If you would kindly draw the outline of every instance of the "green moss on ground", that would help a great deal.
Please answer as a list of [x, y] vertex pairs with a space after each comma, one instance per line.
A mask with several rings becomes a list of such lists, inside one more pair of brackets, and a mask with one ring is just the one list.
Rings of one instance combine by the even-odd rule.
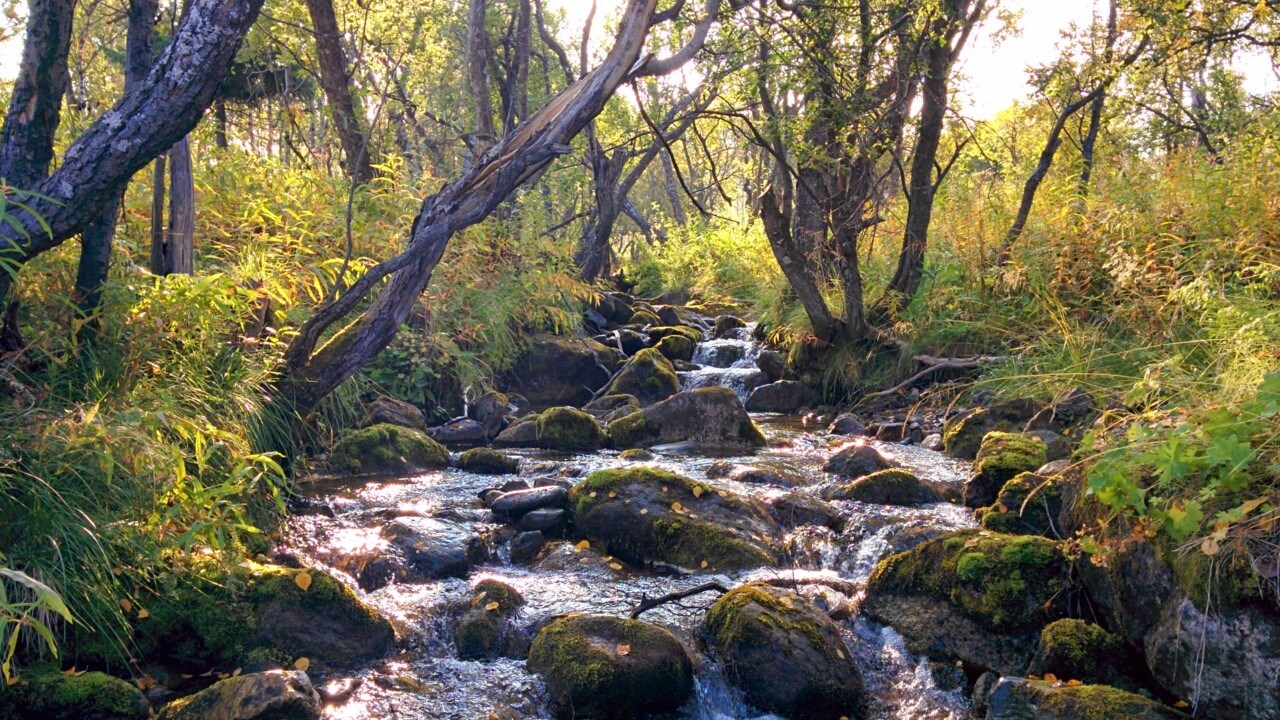
[[449, 465], [449, 453], [443, 446], [420, 431], [385, 423], [345, 433], [334, 448], [329, 459], [329, 466], [333, 471], [357, 474], [373, 474], [410, 472], [414, 470], [443, 468]]
[[80, 720], [87, 717], [96, 720], [143, 720], [149, 717], [148, 702], [138, 688], [125, 681], [100, 672], [87, 672], [77, 675], [62, 675], [55, 666], [38, 666], [21, 675], [22, 684], [0, 689], [0, 720], [22, 720], [33, 718], [44, 720]]
[[948, 602], [980, 624], [993, 631], [1007, 633], [1037, 630], [1053, 618], [1055, 603], [1068, 585], [1069, 565], [1061, 544], [1042, 537], [1005, 535], [976, 531], [966, 531], [927, 542], [907, 552], [889, 556], [877, 566], [868, 583], [868, 594], [885, 592], [906, 595], [928, 595]]
[[567, 452], [589, 452], [605, 446], [607, 441], [604, 431], [593, 417], [575, 408], [563, 407], [549, 408], [539, 415], [537, 422], [537, 442], [539, 447]]

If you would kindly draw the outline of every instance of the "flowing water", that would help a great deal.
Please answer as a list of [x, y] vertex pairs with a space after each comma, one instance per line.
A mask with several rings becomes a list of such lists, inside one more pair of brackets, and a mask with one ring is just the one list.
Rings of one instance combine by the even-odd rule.
[[[881, 557], [936, 534], [973, 525], [969, 512], [949, 503], [910, 509], [850, 502], [836, 503], [847, 522], [841, 533], [811, 525], [794, 528], [787, 537], [788, 561], [784, 567], [710, 575], [665, 574], [630, 568], [620, 570], [576, 552], [567, 540], [545, 550], [553, 557], [532, 565], [511, 565], [501, 529], [476, 499], [479, 493], [508, 479], [447, 470], [391, 480], [315, 483], [305, 504], [313, 510], [291, 520], [289, 551], [340, 571], [354, 559], [375, 555], [383, 543], [379, 530], [389, 517], [416, 515], [444, 518], [489, 538], [489, 561], [475, 568], [468, 578], [385, 586], [365, 598], [410, 632], [412, 651], [367, 671], [327, 680], [359, 683], [349, 702], [328, 708], [326, 717], [419, 719], [550, 718], [541, 683], [519, 660], [460, 661], [453, 650], [450, 608], [469, 599], [472, 584], [490, 576], [516, 587], [527, 600], [507, 631], [515, 637], [527, 636], [539, 620], [573, 611], [626, 615], [646, 596], [659, 596], [714, 580], [728, 586], [772, 576], [814, 580], [833, 579], [863, 583]], [[949, 720], [968, 713], [959, 669], [913, 656], [893, 630], [856, 616], [857, 594], [849, 598], [819, 583], [804, 586], [803, 592], [836, 614], [863, 675], [873, 718]], [[660, 455], [650, 463], [723, 488], [762, 499], [793, 490], [816, 493], [833, 478], [820, 470], [826, 457], [843, 439], [803, 429], [794, 417], [757, 416], [770, 445], [750, 456], [714, 459], [692, 455]], [[744, 338], [703, 342], [696, 357], [708, 367], [682, 375], [686, 388], [722, 384], [744, 393], [759, 379], [753, 365], [756, 348]], [[696, 653], [696, 692], [676, 717], [689, 720], [735, 720], [772, 717], [753, 710], [724, 678], [714, 659]], [[594, 470], [630, 464], [611, 451], [569, 457], [538, 451], [515, 451], [522, 459], [521, 477], [580, 477]], [[877, 444], [883, 452], [924, 477], [941, 482], [961, 483], [966, 467], [940, 454], [915, 447]], [[674, 630], [695, 652], [697, 625], [716, 595], [702, 594], [649, 611], [643, 618]], [[706, 478], [714, 462], [727, 462], [768, 470], [791, 487]]]

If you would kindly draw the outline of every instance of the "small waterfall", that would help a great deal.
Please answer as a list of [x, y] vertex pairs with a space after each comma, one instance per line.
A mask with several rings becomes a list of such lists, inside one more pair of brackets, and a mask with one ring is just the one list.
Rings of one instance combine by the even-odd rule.
[[761, 350], [760, 345], [751, 339], [750, 329], [742, 328], [732, 332], [732, 337], [705, 341], [697, 346], [693, 360], [698, 369], [680, 372], [682, 389], [693, 389], [718, 386], [731, 388], [744, 403], [752, 390], [768, 382], [766, 375], [757, 367], [756, 362]]

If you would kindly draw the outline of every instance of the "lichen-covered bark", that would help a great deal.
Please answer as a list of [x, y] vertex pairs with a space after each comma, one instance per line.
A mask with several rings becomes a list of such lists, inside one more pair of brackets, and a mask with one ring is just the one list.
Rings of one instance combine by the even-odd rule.
[[67, 60], [75, 5], [74, 0], [31, 0], [22, 63], [15, 81], [7, 115], [0, 136], [0, 175], [10, 186], [31, 191], [46, 175], [53, 157], [53, 139], [59, 123], [61, 104], [69, 79]]
[[43, 197], [32, 198], [29, 205], [34, 214], [23, 211], [15, 213], [16, 227], [5, 224], [0, 233], [0, 260], [19, 266], [39, 254], [58, 245], [82, 231], [119, 192], [135, 172], [189, 133], [197, 124], [213, 100], [247, 30], [257, 18], [263, 0], [196, 0], [172, 42], [142, 82], [128, 92], [69, 147], [60, 168], [33, 189]]

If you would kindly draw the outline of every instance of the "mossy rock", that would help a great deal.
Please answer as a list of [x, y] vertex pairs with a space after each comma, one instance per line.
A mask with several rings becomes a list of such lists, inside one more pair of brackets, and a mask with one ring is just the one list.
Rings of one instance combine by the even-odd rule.
[[655, 313], [644, 310], [639, 310], [632, 314], [629, 320], [625, 324], [629, 325], [648, 326], [660, 326], [661, 320]]
[[680, 388], [679, 378], [673, 365], [661, 352], [653, 348], [646, 348], [635, 354], [608, 387], [605, 395], [632, 395], [643, 408], [677, 394]]
[[643, 449], [637, 448], [634, 448], [622, 451], [619, 455], [620, 459], [631, 462], [642, 462], [652, 460], [654, 457], [653, 453]]
[[672, 361], [681, 361], [688, 362], [692, 360], [696, 346], [694, 341], [682, 335], [668, 335], [657, 342], [654, 348], [665, 357]]
[[690, 658], [678, 639], [667, 630], [641, 621], [598, 615], [568, 615], [546, 625], [533, 640], [528, 657], [528, 667], [545, 678], [556, 715], [561, 718], [590, 718], [598, 720], [636, 720], [655, 714], [675, 711], [683, 705], [693, 688], [693, 673]]
[[1076, 680], [1089, 684], [1102, 684], [1122, 686], [1132, 691], [1138, 686], [1127, 678], [1132, 668], [1141, 666], [1142, 660], [1136, 657], [1122, 639], [1098, 626], [1079, 619], [1060, 619], [1048, 625], [1041, 631], [1038, 648], [1026, 672], [1038, 676], [1052, 675], [1063, 681]]
[[949, 656], [1004, 674], [1022, 673], [1032, 654], [1042, 626], [1065, 615], [1062, 604], [1069, 585], [1070, 563], [1061, 544], [1041, 537], [1000, 535], [983, 531], [962, 531], [930, 540], [904, 553], [894, 554], [879, 563], [869, 579], [862, 611], [872, 618], [894, 626], [916, 648], [936, 656]]
[[329, 459], [329, 466], [333, 471], [354, 474], [394, 474], [447, 467], [449, 463], [449, 452], [443, 446], [420, 431], [386, 423], [382, 423], [362, 429], [350, 431], [344, 434], [334, 448]]
[[646, 467], [632, 467], [594, 472], [570, 491], [570, 509], [576, 535], [602, 544], [609, 553], [636, 565], [662, 563], [690, 570], [717, 571], [751, 568], [774, 564], [778, 559], [775, 546], [782, 531], [759, 504], [667, 471]]
[[856, 440], [843, 446], [824, 463], [823, 471], [850, 478], [858, 478], [894, 467], [896, 463], [887, 458], [873, 445], [861, 440]]
[[988, 699], [987, 720], [1130, 720], [1185, 720], [1189, 716], [1143, 696], [1102, 685], [1084, 685], [1068, 686], [1018, 678], [1007, 677], [1000, 680]]
[[317, 720], [320, 716], [321, 700], [304, 671], [269, 671], [226, 678], [198, 693], [175, 701], [165, 707], [160, 720], [239, 720], [243, 719], [264, 720]]
[[1024, 471], [1007, 482], [1001, 490], [993, 505], [980, 511], [982, 527], [995, 532], [1053, 537], [1061, 532], [1058, 519], [1062, 509], [1062, 496], [1056, 480]]
[[707, 450], [735, 450], [759, 447], [766, 444], [765, 438], [732, 390], [722, 387], [711, 387], [680, 392], [637, 413], [631, 414], [609, 423], [606, 429], [614, 448], [638, 448], [670, 443], [691, 442]]
[[475, 586], [470, 600], [455, 629], [454, 638], [458, 657], [465, 660], [476, 660], [497, 658], [502, 652], [508, 623], [525, 601], [517, 590], [503, 582], [487, 578]]
[[525, 347], [506, 375], [508, 394], [519, 393], [536, 406], [577, 406], [589, 401], [597, 389], [603, 387], [621, 364], [621, 355], [617, 350], [590, 339], [541, 333], [530, 336]]
[[20, 684], [0, 689], [0, 720], [21, 720], [37, 718], [44, 720], [144, 720], [150, 716], [149, 703], [137, 687], [125, 681], [100, 672], [88, 672], [78, 675], [63, 675], [54, 666], [38, 666], [20, 675]]
[[583, 407], [584, 411], [604, 423], [608, 423], [639, 411], [642, 409], [640, 403], [633, 395], [606, 395], [592, 401]]
[[537, 430], [537, 443], [539, 447], [566, 452], [590, 452], [604, 447], [607, 441], [607, 437], [597, 421], [589, 415], [575, 408], [559, 407], [548, 409], [539, 415], [536, 426]]
[[972, 508], [984, 507], [994, 503], [1001, 490], [1007, 482], [1023, 472], [1033, 472], [1045, 464], [1047, 449], [1044, 441], [1033, 435], [991, 431], [984, 437], [975, 461], [974, 474], [965, 484], [963, 500], [965, 505]]
[[499, 475], [504, 474], [516, 474], [519, 470], [519, 461], [493, 449], [485, 448], [472, 448], [461, 453], [456, 464], [458, 468], [470, 473]]
[[163, 658], [185, 668], [234, 667], [251, 660], [289, 666], [298, 658], [306, 657], [317, 667], [346, 667], [392, 653], [396, 639], [390, 623], [344, 584], [319, 570], [246, 563], [225, 571], [207, 567], [192, 568], [181, 585], [145, 604], [151, 616], [135, 623], [135, 641], [141, 656]]
[[839, 485], [823, 494], [828, 499], [850, 500], [864, 503], [912, 507], [939, 502], [943, 499], [934, 487], [911, 472], [899, 469], [886, 469], [866, 475], [851, 482]]
[[681, 336], [695, 343], [703, 342], [703, 332], [697, 329], [686, 325], [662, 325], [664, 326], [651, 327], [647, 332], [652, 342], [657, 343], [666, 338], [672, 336]]
[[708, 643], [720, 657], [732, 681], [744, 691], [753, 705], [790, 718], [821, 720], [860, 716], [863, 702], [861, 679], [837, 625], [803, 597], [791, 591], [760, 584], [751, 584], [737, 588], [722, 596], [707, 612], [702, 628]]

